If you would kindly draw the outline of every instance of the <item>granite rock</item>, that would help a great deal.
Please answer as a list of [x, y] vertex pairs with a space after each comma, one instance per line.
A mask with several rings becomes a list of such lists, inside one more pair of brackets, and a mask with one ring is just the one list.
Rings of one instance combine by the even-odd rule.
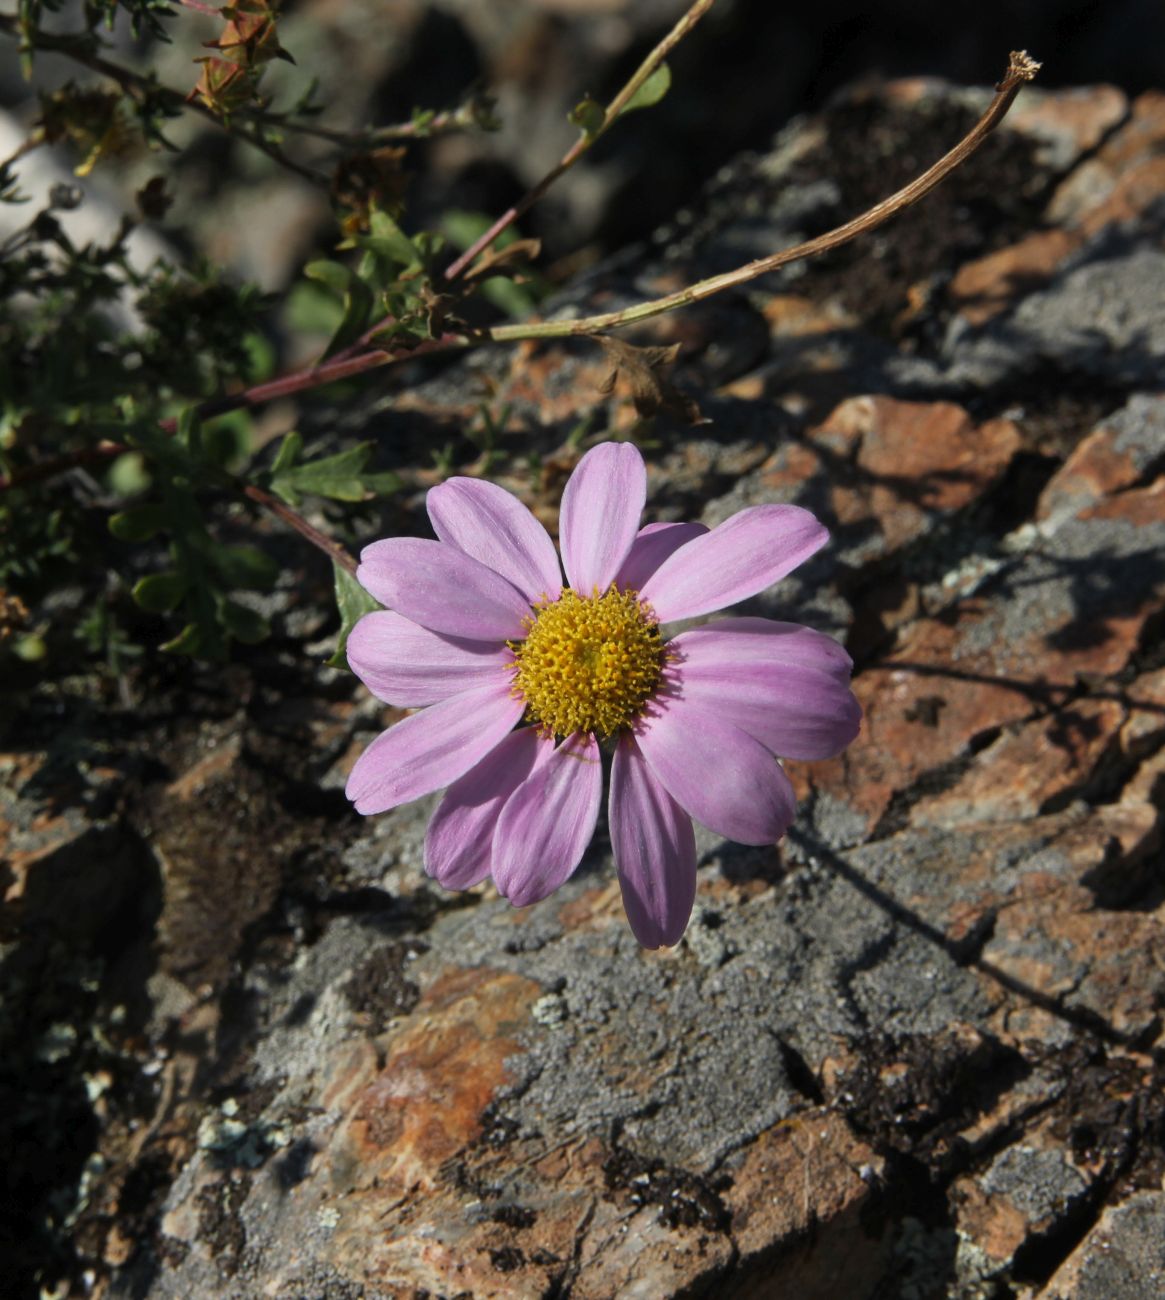
[[[104, 719], [73, 695], [23, 700], [6, 754], [4, 891], [25, 932], [5, 927], [4, 1078], [20, 1171], [41, 1134], [68, 1125], [50, 1185], [30, 1185], [43, 1278], [126, 1300], [719, 1295], [754, 1297], [1135, 1297], [1160, 1268], [1164, 960], [1161, 848], [1165, 699], [1159, 643], [1165, 599], [1165, 439], [1158, 209], [1129, 178], [1157, 158], [1157, 103], [1099, 90], [1044, 95], [987, 146], [978, 164], [860, 249], [760, 284], [747, 300], [667, 326], [682, 346], [675, 380], [698, 397], [708, 424], [643, 428], [651, 517], [719, 519], [757, 501], [795, 501], [820, 512], [835, 543], [794, 579], [745, 608], [815, 623], [848, 641], [866, 714], [861, 737], [838, 760], [788, 765], [802, 803], [781, 846], [742, 849], [701, 830], [699, 891], [690, 930], [674, 951], [641, 952], [627, 930], [602, 829], [573, 880], [545, 903], [515, 912], [486, 885], [452, 897], [425, 880], [420, 853], [430, 801], [362, 821], [343, 802], [343, 774], [387, 715], [286, 631], [278, 649]], [[543, 345], [404, 374], [395, 389], [342, 409], [304, 412], [321, 436], [386, 435], [384, 457], [405, 485], [375, 530], [421, 533], [433, 446], [520, 493], [549, 525], [585, 428], [632, 429], [625, 396], [600, 392], [605, 365], [585, 344]], [[659, 248], [596, 269], [563, 294], [558, 310], [598, 310], [675, 276], [698, 278], [752, 247], [774, 247], [880, 182], [868, 160], [828, 148], [863, 120], [891, 172], [901, 151], [956, 134], [971, 109], [965, 92], [918, 82], [853, 93], [717, 180], [700, 211]], [[485, 393], [509, 414], [489, 450], [457, 432]], [[997, 175], [1028, 178], [1021, 186], [963, 211]], [[31, 1245], [12, 1240], [16, 1266], [32, 1276]], [[53, 1105], [17, 1085], [19, 1064]], [[1088, 218], [1120, 195], [1119, 217]]]

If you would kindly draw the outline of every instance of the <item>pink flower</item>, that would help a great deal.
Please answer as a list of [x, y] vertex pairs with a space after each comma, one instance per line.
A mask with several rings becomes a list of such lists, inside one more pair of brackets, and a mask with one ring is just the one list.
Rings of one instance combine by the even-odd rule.
[[608, 822], [627, 916], [637, 940], [647, 948], [678, 943], [692, 911], [697, 881], [693, 817], [725, 838], [757, 846], [776, 842], [796, 812], [792, 787], [775, 756], [813, 760], [838, 754], [858, 733], [861, 711], [849, 687], [851, 660], [834, 639], [799, 625], [758, 618], [729, 619], [693, 628], [664, 642], [659, 625], [705, 615], [748, 598], [784, 577], [826, 543], [828, 532], [810, 512], [787, 504], [745, 508], [712, 530], [692, 522], [638, 526], [646, 495], [645, 462], [630, 444], [604, 443], [585, 454], [563, 490], [560, 536], [566, 588], [552, 540], [527, 508], [504, 489], [484, 481], [455, 477], [428, 492], [427, 507], [438, 540], [395, 538], [373, 543], [363, 550], [357, 580], [388, 609], [368, 614], [353, 629], [346, 648], [350, 665], [378, 699], [419, 710], [382, 733], [356, 761], [346, 794], [363, 814], [378, 813], [448, 786], [427, 828], [425, 869], [448, 889], [465, 889], [488, 877], [515, 906], [544, 899], [572, 875], [593, 835], [602, 796], [601, 738], [613, 750]]

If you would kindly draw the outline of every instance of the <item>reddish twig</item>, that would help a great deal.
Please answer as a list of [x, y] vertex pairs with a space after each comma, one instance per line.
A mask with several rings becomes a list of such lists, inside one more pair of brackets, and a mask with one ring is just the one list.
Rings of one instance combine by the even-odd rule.
[[314, 527], [305, 518], [267, 490], [252, 483], [242, 483], [240, 487], [242, 495], [255, 502], [282, 520], [338, 565], [354, 576], [357, 569], [357, 561], [343, 546]]
[[[354, 355], [340, 354], [306, 368], [234, 393], [207, 400], [197, 406], [195, 414], [201, 421], [239, 410], [249, 410], [273, 401], [343, 380], [392, 363], [454, 348], [464, 348], [468, 341], [461, 335], [444, 335], [409, 347], [377, 348]], [[160, 422], [164, 432], [173, 433], [177, 427], [177, 419], [168, 419]]]

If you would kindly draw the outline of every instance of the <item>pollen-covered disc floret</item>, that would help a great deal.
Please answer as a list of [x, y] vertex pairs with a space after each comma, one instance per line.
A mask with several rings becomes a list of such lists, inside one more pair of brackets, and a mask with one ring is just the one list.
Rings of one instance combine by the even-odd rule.
[[586, 598], [567, 588], [557, 600], [536, 606], [525, 641], [510, 643], [516, 659], [514, 691], [527, 701], [527, 718], [558, 737], [588, 731], [607, 737], [631, 723], [660, 683], [665, 654], [657, 621], [635, 592], [612, 589]]

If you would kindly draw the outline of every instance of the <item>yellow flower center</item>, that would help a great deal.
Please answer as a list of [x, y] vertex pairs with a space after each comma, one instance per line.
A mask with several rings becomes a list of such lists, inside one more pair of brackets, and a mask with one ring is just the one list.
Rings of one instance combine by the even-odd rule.
[[527, 701], [527, 718], [558, 737], [592, 730], [605, 738], [631, 723], [659, 684], [665, 655], [657, 621], [635, 592], [612, 589], [586, 598], [567, 588], [557, 600], [538, 605], [525, 641], [509, 643], [516, 657], [515, 693]]

